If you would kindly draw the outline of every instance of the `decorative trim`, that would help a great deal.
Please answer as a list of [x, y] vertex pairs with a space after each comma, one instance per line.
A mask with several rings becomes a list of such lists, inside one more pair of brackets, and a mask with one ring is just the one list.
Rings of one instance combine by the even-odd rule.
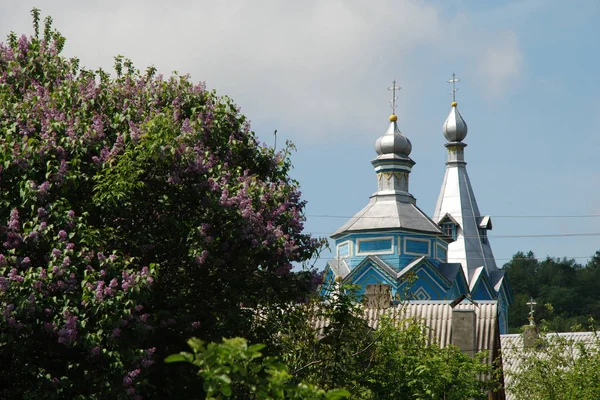
[[[369, 272], [373, 275], [377, 275], [378, 279], [377, 279], [380, 283], [389, 284], [392, 288], [396, 289], [396, 285], [395, 285], [393, 280], [390, 280], [388, 275], [383, 271], [373, 264], [369, 264], [357, 275], [352, 280], [351, 284], [359, 284], [361, 280], [365, 279], [365, 278], [369, 279]], [[366, 286], [363, 288], [366, 289]]]
[[398, 236], [397, 245], [397, 253], [398, 255], [402, 255], [402, 237], [400, 236]]
[[[443, 246], [438, 243], [436, 243], [435, 249], [436, 254], [435, 255], [437, 259], [443, 262], [447, 262], [448, 250], [448, 249], [443, 247]], [[445, 257], [440, 257], [439, 253], [439, 249], [443, 249], [441, 250], [445, 253]]]
[[[336, 257], [341, 258], [352, 257], [352, 241], [348, 240], [347, 240], [336, 245]], [[341, 247], [345, 246], [346, 244], [348, 248], [348, 251], [346, 255], [340, 255], [340, 247]]]
[[[369, 255], [390, 254], [394, 254], [394, 236], [386, 236], [388, 237], [366, 238], [361, 239], [359, 238], [356, 239], [356, 244], [357, 248], [356, 251], [356, 255]], [[388, 250], [363, 251], [360, 250], [360, 243], [365, 242], [383, 241], [385, 240], [390, 240], [390, 249]]]
[[427, 292], [423, 286], [420, 286], [416, 291], [412, 293], [414, 299], [419, 300], [430, 300], [432, 299], [429, 293]]
[[[425, 256], [430, 257], [431, 253], [431, 242], [429, 239], [413, 238], [405, 238], [404, 243], [404, 254], [411, 255], [421, 256]], [[421, 253], [409, 252], [407, 249], [407, 244], [409, 241], [422, 242], [428, 243], [427, 244], [427, 253]]]

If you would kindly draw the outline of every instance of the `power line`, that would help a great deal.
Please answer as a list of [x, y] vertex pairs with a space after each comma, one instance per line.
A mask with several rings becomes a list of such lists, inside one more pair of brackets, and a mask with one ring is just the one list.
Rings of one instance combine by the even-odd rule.
[[[540, 261], [544, 261], [548, 259], [558, 259], [560, 262], [563, 258], [568, 260], [573, 259], [589, 259], [593, 256], [566, 256], [558, 258], [548, 257], [531, 257], [509, 258], [493, 258], [497, 261], [526, 261], [531, 260]], [[311, 258], [310, 261], [325, 260], [334, 260], [336, 257], [319, 257], [315, 258]], [[466, 257], [456, 257], [452, 259], [460, 259], [458, 260], [466, 259]], [[478, 259], [482, 260], [482, 257], [474, 258], [476, 257], [471, 257], [471, 259], [478, 260]]]
[[[511, 235], [486, 235], [487, 238], [497, 239], [518, 238], [547, 238], [570, 237], [591, 237], [600, 236], [600, 232], [589, 232], [585, 233], [572, 233], [550, 234], [533, 234]], [[303, 231], [303, 233], [311, 234], [316, 235], [327, 235], [331, 236], [333, 233], [329, 232]], [[477, 235], [478, 236], [464, 236], [465, 239], [477, 239], [482, 237]], [[349, 233], [369, 233], [365, 232], [353, 231]]]
[[[581, 214], [577, 215], [573, 214], [574, 215], [490, 215], [490, 217], [495, 218], [503, 218], [526, 219], [560, 218], [600, 218], [600, 214]], [[356, 219], [371, 218], [375, 219], [388, 218], [397, 218], [397, 215], [369, 216], [349, 216], [325, 214], [306, 214], [305, 217], [316, 218], [328, 218], [351, 219]], [[480, 218], [484, 216], [478, 216], [466, 215], [464, 216], [455, 216], [458, 218]]]

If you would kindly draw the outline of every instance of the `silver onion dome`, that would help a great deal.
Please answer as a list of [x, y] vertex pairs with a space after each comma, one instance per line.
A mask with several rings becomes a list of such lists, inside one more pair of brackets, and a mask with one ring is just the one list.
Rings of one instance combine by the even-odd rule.
[[451, 110], [446, 120], [443, 125], [443, 133], [446, 139], [450, 142], [461, 142], [467, 135], [468, 127], [457, 108], [457, 103], [453, 101]]
[[412, 149], [411, 143], [400, 131], [397, 125], [397, 116], [393, 114], [390, 117], [390, 124], [385, 134], [376, 140], [375, 149], [379, 155], [390, 154], [395, 154], [407, 156], [409, 155]]

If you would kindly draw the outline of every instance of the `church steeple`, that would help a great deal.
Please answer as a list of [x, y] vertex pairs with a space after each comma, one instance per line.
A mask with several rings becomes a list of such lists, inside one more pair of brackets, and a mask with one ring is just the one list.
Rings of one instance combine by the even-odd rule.
[[398, 119], [396, 112], [396, 91], [400, 89], [394, 80], [392, 86], [387, 89], [393, 92], [391, 103], [393, 113], [389, 118], [389, 125], [384, 135], [376, 139], [375, 148], [378, 155], [371, 162], [377, 175], [377, 191], [371, 196], [369, 204], [333, 234], [333, 238], [350, 231], [358, 231], [386, 229], [406, 229], [443, 235], [439, 227], [416, 206], [416, 199], [409, 191], [409, 175], [415, 163], [409, 156], [412, 149], [411, 141], [401, 133], [397, 123]]
[[[448, 262], [456, 262], [461, 264], [469, 284], [474, 284], [481, 272], [482, 267], [493, 280], [498, 270], [487, 236], [487, 230], [493, 229], [490, 217], [481, 215], [477, 204], [466, 168], [464, 150], [467, 145], [463, 143], [468, 131], [467, 125], [459, 111], [457, 101], [452, 101], [451, 109], [442, 129], [446, 139], [447, 157], [445, 174], [435, 210], [433, 220], [440, 224], [445, 232], [455, 240], [448, 246]], [[453, 84], [453, 96], [457, 90], [454, 85], [460, 80], [453, 75], [453, 79], [447, 81]]]
[[[396, 195], [400, 201], [409, 202], [414, 204], [416, 200], [409, 192], [409, 175], [415, 163], [409, 156], [412, 150], [412, 146], [410, 140], [402, 134], [398, 127], [397, 122], [398, 118], [394, 112], [389, 118], [390, 123], [385, 134], [376, 140], [375, 149], [378, 155], [375, 159], [371, 161], [377, 174], [378, 186], [378, 190], [373, 196]], [[392, 107], [395, 109], [395, 103]], [[391, 101], [395, 102], [395, 98]]]

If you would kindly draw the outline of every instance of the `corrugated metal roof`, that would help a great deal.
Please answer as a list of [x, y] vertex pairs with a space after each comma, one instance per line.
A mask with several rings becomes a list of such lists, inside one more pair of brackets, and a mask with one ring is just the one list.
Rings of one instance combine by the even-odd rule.
[[[452, 308], [448, 301], [411, 301], [405, 304], [395, 305], [386, 309], [372, 309], [368, 308], [364, 310], [364, 315], [368, 325], [373, 329], [377, 329], [381, 316], [385, 315], [396, 321], [401, 321], [412, 318], [420, 320], [429, 328], [429, 340], [443, 347], [447, 346], [452, 343]], [[454, 308], [460, 310], [474, 310], [476, 315], [476, 351], [490, 350], [488, 361], [491, 362], [493, 351], [498, 345], [497, 340], [497, 316], [498, 310], [496, 301], [480, 301], [475, 305], [465, 300]], [[317, 329], [321, 330], [329, 324], [329, 320], [319, 320], [314, 322]]]
[[[503, 369], [505, 372], [504, 377], [505, 381], [506, 397], [507, 400], [516, 399], [510, 390], [513, 379], [511, 373], [520, 371], [524, 357], [529, 357], [531, 353], [524, 353], [523, 336], [520, 334], [505, 334], [500, 336]], [[549, 333], [542, 336], [553, 345], [560, 343], [565, 346], [565, 355], [570, 355], [577, 357], [578, 352], [576, 343], [583, 343], [587, 349], [600, 345], [600, 338], [597, 332], [565, 332], [563, 333]], [[534, 355], [537, 357], [544, 357], [547, 353], [543, 351], [539, 351]]]

